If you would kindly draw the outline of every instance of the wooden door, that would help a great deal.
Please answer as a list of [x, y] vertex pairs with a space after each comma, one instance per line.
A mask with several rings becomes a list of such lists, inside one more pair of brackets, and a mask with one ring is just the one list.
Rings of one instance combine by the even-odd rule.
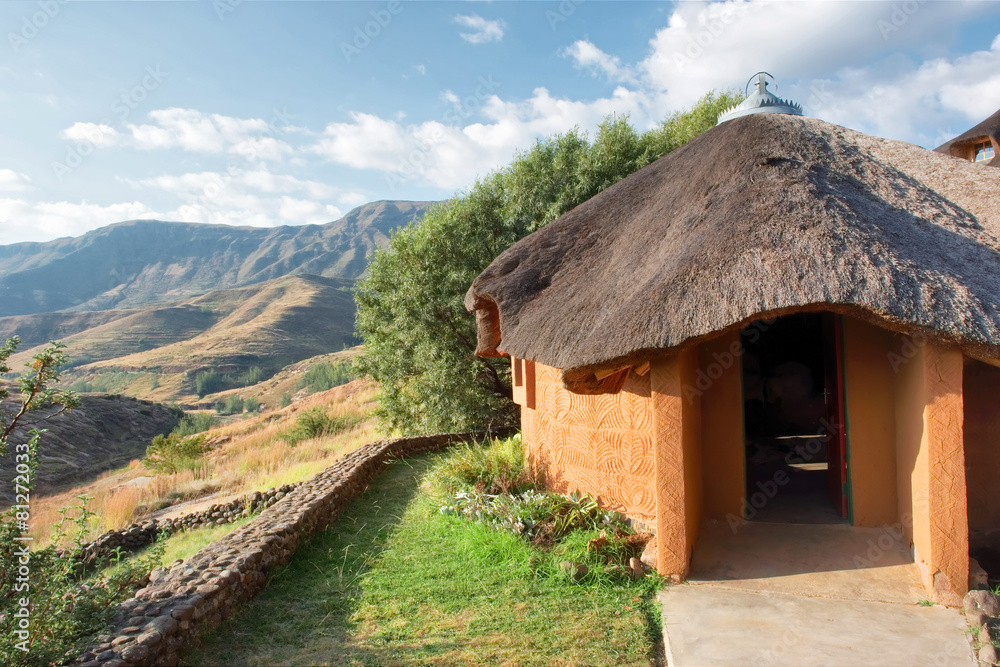
[[826, 407], [826, 415], [823, 426], [827, 438], [828, 466], [828, 488], [830, 500], [834, 507], [841, 517], [848, 518], [848, 460], [846, 444], [846, 429], [844, 405], [844, 389], [842, 347], [842, 333], [840, 317], [831, 313], [823, 313], [824, 389], [824, 396]]

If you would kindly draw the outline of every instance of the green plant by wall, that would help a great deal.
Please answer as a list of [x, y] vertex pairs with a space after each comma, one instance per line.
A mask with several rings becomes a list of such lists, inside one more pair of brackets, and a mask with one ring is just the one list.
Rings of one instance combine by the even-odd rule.
[[[119, 604], [144, 583], [155, 563], [143, 559], [127, 560], [118, 557], [118, 566], [107, 575], [89, 576], [78, 559], [91, 515], [86, 508], [87, 497], [81, 497], [75, 519], [69, 520], [64, 509], [51, 546], [29, 552], [26, 535], [43, 431], [32, 431], [26, 439], [18, 428], [25, 414], [40, 407], [57, 404], [68, 410], [80, 404], [74, 393], [50, 389], [57, 382], [65, 359], [62, 344], [53, 343], [33, 358], [27, 374], [19, 379], [19, 409], [11, 415], [0, 413], [0, 454], [5, 454], [10, 444], [15, 445], [16, 485], [16, 504], [0, 516], [0, 664], [20, 666], [60, 664], [75, 656], [94, 635], [107, 627]], [[0, 349], [0, 375], [8, 372], [7, 360], [21, 342], [13, 336]], [[69, 551], [61, 552], [56, 548], [65, 538], [64, 528], [68, 520], [75, 528]], [[9, 398], [8, 388], [0, 386], [0, 401]]]
[[[159, 565], [163, 547], [155, 545], [142, 557], [126, 558], [119, 552], [112, 558], [93, 563], [86, 570], [79, 558], [91, 513], [86, 510], [87, 496], [80, 496], [75, 518], [69, 519], [67, 509], [61, 510], [62, 519], [56, 527], [52, 545], [30, 553], [30, 589], [21, 588], [20, 565], [25, 561], [14, 509], [0, 516], [0, 583], [7, 594], [0, 597], [0, 663], [8, 665], [45, 665], [60, 664], [76, 656], [93, 637], [111, 624], [120, 604], [146, 583], [149, 573]], [[71, 546], [61, 553], [56, 547], [64, 541], [66, 523], [71, 525]], [[30, 610], [22, 615], [21, 596], [30, 596]], [[21, 626], [24, 618], [29, 619], [27, 630]]]

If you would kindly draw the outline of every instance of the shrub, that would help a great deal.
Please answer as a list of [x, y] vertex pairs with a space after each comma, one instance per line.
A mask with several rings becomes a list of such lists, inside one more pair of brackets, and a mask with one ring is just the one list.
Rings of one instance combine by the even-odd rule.
[[165, 474], [173, 474], [185, 469], [192, 470], [198, 465], [199, 460], [208, 450], [204, 436], [184, 437], [172, 433], [166, 436], [159, 435], [155, 437], [146, 451], [146, 455], [142, 460], [143, 466], [158, 473]]
[[226, 399], [224, 409], [224, 414], [239, 414], [243, 412], [244, 408], [244, 401], [238, 394], [231, 394]]
[[626, 117], [606, 117], [592, 141], [576, 129], [540, 141], [515, 157], [511, 164], [481, 178], [459, 195], [428, 210], [420, 222], [394, 231], [387, 248], [377, 250], [354, 294], [357, 305], [357, 331], [364, 339], [364, 356], [359, 359], [359, 372], [371, 376], [379, 385], [377, 416], [383, 431], [399, 430], [406, 434], [474, 430], [490, 426], [516, 424], [519, 412], [512, 400], [509, 361], [476, 356], [476, 317], [465, 308], [464, 297], [472, 282], [506, 247], [715, 125], [718, 113], [742, 100], [742, 94], [709, 93], [689, 110], [671, 115], [657, 127], [645, 132], [637, 131]]
[[226, 385], [224, 377], [218, 374], [214, 369], [200, 372], [195, 375], [195, 386], [196, 392], [199, 397], [203, 397], [209, 394], [224, 390]]
[[425, 478], [429, 491], [444, 502], [440, 512], [451, 515], [457, 515], [526, 537], [541, 546], [551, 546], [576, 530], [611, 529], [616, 535], [631, 533], [622, 514], [602, 509], [592, 497], [575, 493], [566, 496], [537, 489], [530, 476], [519, 435], [503, 440], [497, 440], [488, 446], [468, 444], [456, 448], [431, 469]]
[[476, 444], [464, 444], [457, 447], [428, 473], [427, 482], [432, 492], [441, 497], [450, 497], [462, 491], [476, 491], [487, 494], [496, 494], [532, 488], [533, 484], [528, 473], [520, 434], [501, 440], [496, 440], [488, 446]]
[[[117, 612], [119, 604], [147, 581], [149, 572], [158, 565], [162, 552], [156, 549], [146, 558], [121, 561], [110, 574], [87, 577], [80, 563], [81, 546], [92, 516], [86, 509], [87, 496], [81, 496], [79, 514], [73, 521], [76, 527], [69, 552], [59, 552], [56, 547], [64, 541], [63, 529], [67, 520], [65, 508], [50, 546], [33, 551], [28, 559], [24, 558], [27, 518], [23, 509], [15, 505], [0, 515], [0, 624], [0, 665], [38, 665], [61, 664], [77, 655], [94, 634], [104, 629]], [[59, 380], [59, 369], [65, 361], [62, 344], [53, 343], [33, 358], [29, 372], [18, 380], [22, 407], [12, 416], [0, 412], [0, 455], [5, 455], [24, 414], [45, 405], [59, 404], [68, 410], [80, 404], [75, 394], [51, 389]], [[42, 433], [35, 430], [26, 441], [14, 440], [17, 471], [21, 479], [17, 493], [30, 497], [39, 461], [38, 447]], [[13, 336], [0, 349], [0, 375], [8, 372], [7, 360], [21, 341]], [[21, 627], [24, 612], [30, 613], [30, 627]], [[7, 388], [0, 385], [0, 401], [10, 397]]]
[[[106, 629], [117, 614], [119, 605], [147, 582], [149, 573], [158, 566], [162, 555], [162, 545], [156, 545], [142, 557], [124, 559], [120, 553], [114, 558], [91, 564], [91, 572], [109, 565], [115, 566], [99, 574], [88, 576], [79, 558], [83, 542], [92, 514], [86, 510], [87, 496], [81, 496], [78, 516], [70, 522], [75, 526], [69, 551], [60, 552], [57, 546], [65, 537], [63, 530], [68, 519], [64, 508], [51, 545], [30, 553], [30, 611], [31, 625], [26, 637], [19, 625], [19, 596], [15, 594], [0, 596], [0, 663], [10, 665], [39, 665], [62, 664], [80, 653], [96, 634]], [[5, 591], [17, 591], [18, 564], [21, 534], [12, 509], [0, 516], [0, 583]]]
[[197, 412], [184, 415], [176, 427], [171, 431], [171, 435], [176, 435], [180, 437], [186, 437], [209, 430], [218, 424], [219, 420], [216, 416], [206, 413]]
[[290, 431], [279, 436], [292, 446], [306, 440], [333, 435], [352, 427], [361, 421], [361, 417], [354, 415], [329, 416], [323, 408], [315, 407], [301, 413], [296, 420], [296, 424]]
[[249, 397], [244, 400], [244, 406], [246, 411], [251, 413], [255, 413], [260, 411], [261, 407], [259, 399], [255, 397]]
[[296, 390], [308, 387], [311, 393], [328, 390], [334, 387], [345, 384], [353, 379], [352, 365], [348, 362], [339, 362], [335, 363], [321, 362], [310, 367], [296, 386]]
[[244, 387], [254, 385], [264, 380], [265, 379], [263, 370], [259, 367], [252, 367], [245, 372], [239, 375], [236, 379], [236, 385]]
[[72, 383], [69, 387], [68, 390], [75, 393], [92, 393], [94, 389], [93, 385], [89, 382], [81, 378]]
[[288, 406], [292, 403], [292, 398], [290, 394], [286, 393], [281, 396], [280, 402], [280, 406], [283, 408]]

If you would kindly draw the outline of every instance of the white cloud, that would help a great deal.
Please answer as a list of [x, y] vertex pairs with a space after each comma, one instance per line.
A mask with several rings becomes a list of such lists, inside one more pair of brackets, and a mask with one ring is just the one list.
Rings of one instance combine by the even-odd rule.
[[931, 148], [944, 142], [995, 112], [1000, 104], [1000, 49], [994, 48], [989, 51], [976, 52], [950, 60], [942, 58], [928, 61], [904, 71], [887, 71], [872, 67], [843, 69], [834, 79], [811, 83], [812, 92], [805, 100], [808, 114], [879, 136], [911, 140]]
[[134, 146], [145, 150], [175, 148], [198, 153], [229, 153], [250, 159], [279, 160], [294, 152], [290, 145], [274, 137], [277, 131], [262, 119], [246, 119], [216, 114], [207, 114], [193, 109], [169, 108], [150, 112], [147, 116], [154, 122], [141, 125], [128, 125]]
[[573, 59], [577, 67], [602, 73], [611, 81], [634, 83], [636, 79], [630, 68], [622, 66], [620, 59], [616, 56], [609, 55], [587, 40], [578, 40], [564, 50], [562, 54]]
[[31, 179], [26, 175], [10, 169], [0, 169], [0, 191], [11, 192], [25, 191], [31, 188]]
[[111, 126], [104, 124], [85, 122], [77, 122], [60, 133], [62, 137], [78, 143], [88, 143], [97, 146], [110, 146], [119, 143], [122, 138], [121, 134]]
[[473, 32], [459, 32], [462, 39], [472, 44], [480, 44], [492, 42], [500, 42], [504, 34], [505, 22], [501, 20], [488, 20], [478, 15], [456, 15], [452, 21]]
[[413, 66], [413, 67], [418, 73], [422, 75], [426, 75], [427, 71], [427, 69], [425, 65], [421, 64], [418, 64]]
[[[406, 124], [363, 113], [353, 113], [351, 122], [329, 124], [318, 142], [308, 150], [334, 162], [358, 169], [370, 169], [383, 172], [390, 188], [403, 181], [433, 185], [440, 188], [455, 189], [470, 185], [473, 179], [509, 162], [514, 152], [529, 145], [538, 137], [566, 131], [572, 127], [593, 128], [610, 113], [630, 113], [642, 125], [649, 123], [645, 109], [649, 102], [643, 93], [618, 87], [611, 96], [588, 102], [554, 98], [546, 88], [535, 89], [531, 98], [521, 102], [505, 102], [495, 95], [462, 98], [448, 90], [441, 96], [455, 107], [440, 121]], [[470, 122], [476, 114], [486, 122]]]
[[2, 198], [0, 202], [0, 245], [25, 241], [38, 241], [67, 236], [77, 236], [95, 228], [130, 219], [161, 217], [140, 201], [126, 202], [104, 206], [83, 201], [78, 203], [64, 201], [54, 202], [29, 202], [22, 199]]
[[371, 199], [367, 196], [359, 192], [348, 192], [341, 195], [337, 198], [338, 202], [344, 206], [350, 208], [354, 208], [370, 201]]
[[330, 198], [337, 194], [337, 190], [326, 184], [310, 180], [302, 180], [290, 175], [274, 174], [263, 168], [257, 168], [252, 170], [235, 169], [230, 172], [213, 172], [188, 173], [177, 176], [165, 175], [128, 182], [137, 187], [153, 187], [185, 198], [198, 197], [218, 189], [226, 189], [243, 193], [254, 191], [266, 194], [282, 194], [299, 192], [316, 199]]

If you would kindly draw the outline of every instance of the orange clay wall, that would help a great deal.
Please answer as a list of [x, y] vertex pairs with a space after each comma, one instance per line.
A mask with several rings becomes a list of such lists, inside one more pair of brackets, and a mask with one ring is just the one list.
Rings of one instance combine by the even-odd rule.
[[969, 527], [974, 533], [1000, 530], [1000, 495], [996, 487], [996, 475], [1000, 468], [1000, 368], [967, 359], [963, 381], [965, 404], [965, 449], [967, 468]]
[[698, 348], [689, 348], [650, 363], [650, 378], [653, 403], [654, 469], [657, 515], [657, 569], [661, 575], [683, 578], [688, 574], [692, 552], [697, 539], [702, 507], [701, 426], [701, 399], [685, 390], [695, 386], [697, 376]]
[[916, 560], [929, 595], [934, 601], [959, 607], [968, 586], [969, 564], [968, 525], [963, 428], [963, 357], [959, 351], [897, 337], [900, 348], [896, 365], [896, 385], [897, 495], [900, 514], [904, 526], [909, 523]]
[[652, 528], [656, 521], [656, 505], [653, 481], [654, 467], [649, 375], [630, 374], [623, 389], [618, 394], [593, 396], [573, 394], [563, 387], [559, 370], [542, 364], [515, 359], [513, 363], [533, 363], [535, 380], [534, 409], [522, 404], [522, 436], [530, 464], [548, 488], [561, 493], [581, 492], [592, 495], [602, 507], [620, 512], [638, 521], [641, 527]]
[[893, 351], [896, 338], [888, 331], [846, 316], [843, 320], [844, 365], [848, 451], [854, 526], [877, 527], [894, 524], [898, 522], [895, 426]]
[[699, 345], [698, 369], [694, 379], [694, 387], [701, 402], [701, 458], [704, 469], [703, 482], [703, 519], [724, 521], [742, 518], [745, 489], [745, 462], [743, 396], [741, 362], [742, 350], [738, 329]]

